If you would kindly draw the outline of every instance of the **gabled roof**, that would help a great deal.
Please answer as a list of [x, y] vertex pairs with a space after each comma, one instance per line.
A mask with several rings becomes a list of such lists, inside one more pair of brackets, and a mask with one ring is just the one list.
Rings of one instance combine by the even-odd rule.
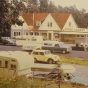
[[60, 22], [59, 28], [60, 27], [62, 29], [67, 21], [70, 15], [71, 14], [59, 14]]
[[28, 26], [32, 26], [33, 24], [33, 14], [25, 13], [23, 13], [22, 16], [25, 21], [26, 22]]
[[41, 23], [44, 21], [48, 14], [49, 13], [35, 13], [34, 16], [34, 29], [38, 30], [37, 29], [41, 26], [36, 26], [36, 21], [41, 21]]
[[51, 14], [51, 15], [57, 24], [61, 29], [63, 28], [70, 15], [71, 14], [53, 14], [55, 13]]
[[[41, 23], [45, 20], [49, 13], [36, 13], [32, 14], [28, 13], [23, 13], [25, 14], [22, 14], [23, 19], [24, 19], [28, 26], [33, 26], [36, 31], [40, 26], [36, 26], [36, 21], [41, 21]], [[71, 14], [60, 14], [50, 13], [50, 14], [53, 18], [57, 24], [61, 29], [63, 28], [70, 15]]]

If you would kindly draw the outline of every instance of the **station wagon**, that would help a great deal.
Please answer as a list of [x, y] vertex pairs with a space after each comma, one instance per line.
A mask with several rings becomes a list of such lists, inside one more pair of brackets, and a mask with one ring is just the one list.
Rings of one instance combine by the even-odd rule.
[[31, 54], [34, 58], [34, 62], [40, 61], [45, 62], [49, 62], [47, 63], [52, 64], [60, 60], [60, 57], [58, 55], [50, 54], [52, 53], [48, 50], [33, 50]]

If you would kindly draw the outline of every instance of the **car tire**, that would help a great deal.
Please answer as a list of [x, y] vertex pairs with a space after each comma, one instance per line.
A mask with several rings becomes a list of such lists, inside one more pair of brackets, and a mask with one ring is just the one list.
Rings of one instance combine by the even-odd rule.
[[64, 54], [67, 52], [64, 50], [61, 52]]
[[35, 59], [34, 57], [34, 63], [38, 62], [37, 61], [36, 57]]
[[51, 59], [49, 59], [48, 62], [48, 64], [53, 64], [55, 62]]

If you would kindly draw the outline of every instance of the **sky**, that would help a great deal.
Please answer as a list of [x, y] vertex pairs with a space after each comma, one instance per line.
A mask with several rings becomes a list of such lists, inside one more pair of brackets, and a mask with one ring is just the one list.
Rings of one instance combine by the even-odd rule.
[[81, 10], [83, 7], [88, 13], [88, 0], [51, 0], [49, 1], [53, 1], [56, 6], [61, 5], [63, 7], [67, 6], [68, 7], [75, 5], [78, 10]]

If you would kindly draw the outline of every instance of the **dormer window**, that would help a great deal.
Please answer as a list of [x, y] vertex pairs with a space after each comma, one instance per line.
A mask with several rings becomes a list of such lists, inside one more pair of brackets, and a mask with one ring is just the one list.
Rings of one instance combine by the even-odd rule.
[[41, 22], [40, 21], [36, 21], [36, 26], [40, 26], [41, 24]]

